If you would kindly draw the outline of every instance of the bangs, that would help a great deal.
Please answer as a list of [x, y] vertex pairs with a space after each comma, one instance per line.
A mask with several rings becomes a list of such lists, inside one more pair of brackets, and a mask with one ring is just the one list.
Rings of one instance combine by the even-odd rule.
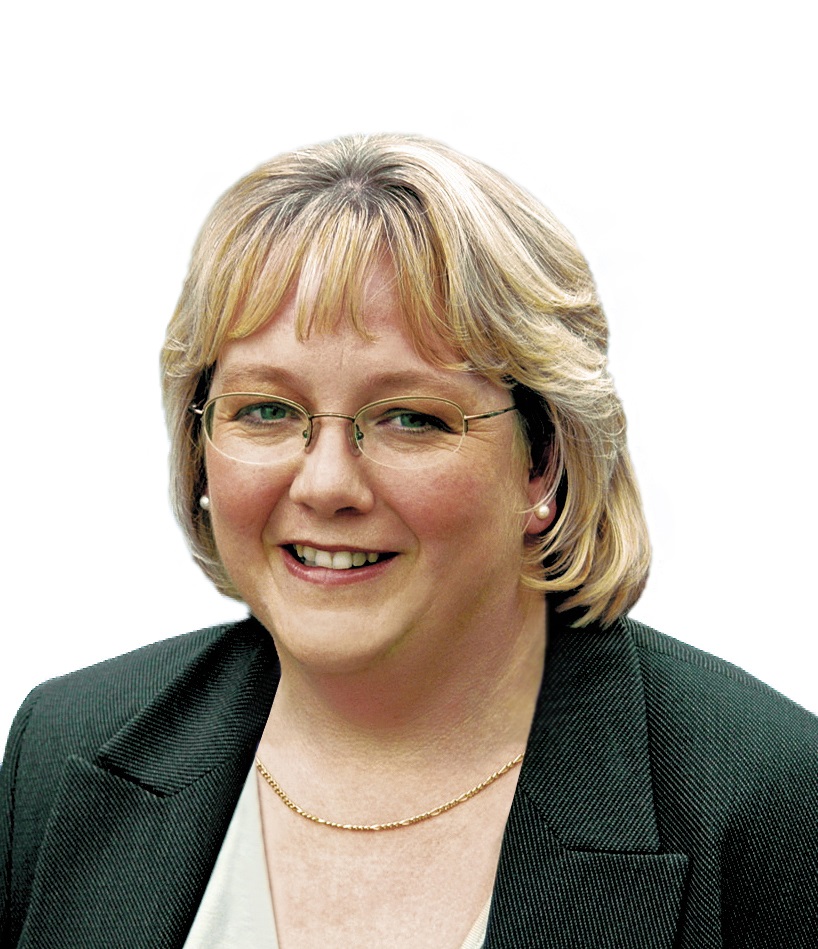
[[[464, 331], [469, 304], [464, 299], [453, 305], [451, 279], [454, 269], [448, 264], [445, 241], [418, 222], [417, 208], [411, 208], [414, 195], [391, 193], [390, 200], [371, 203], [351, 200], [349, 193], [340, 196], [329, 214], [325, 200], [313, 203], [285, 225], [250, 228], [243, 238], [234, 233], [223, 259], [229, 266], [228, 286], [210, 310], [220, 314], [213, 322], [209, 350], [213, 363], [226, 342], [247, 337], [262, 327], [288, 298], [294, 300], [297, 336], [301, 342], [314, 333], [331, 333], [344, 323], [353, 327], [364, 339], [373, 339], [366, 326], [363, 304], [368, 279], [375, 266], [387, 258], [394, 266], [397, 291], [407, 332], [417, 352], [431, 363], [449, 369], [475, 372], [473, 333]], [[490, 372], [498, 380], [506, 373]]]
[[363, 222], [353, 209], [341, 207], [332, 218], [306, 212], [295, 226], [289, 226], [282, 235], [273, 235], [263, 254], [263, 265], [255, 272], [246, 276], [236, 273], [237, 279], [244, 280], [246, 288], [239, 305], [232, 314], [225, 314], [227, 329], [226, 340], [246, 337], [264, 325], [288, 297], [294, 296], [297, 338], [302, 341], [312, 333], [330, 332], [345, 320], [367, 339], [362, 312], [363, 293], [368, 273], [383, 253], [383, 234], [378, 222]]

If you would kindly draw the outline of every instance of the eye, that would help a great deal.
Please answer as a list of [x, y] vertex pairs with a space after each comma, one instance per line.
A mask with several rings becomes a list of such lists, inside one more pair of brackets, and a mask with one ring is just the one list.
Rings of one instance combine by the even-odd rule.
[[303, 422], [303, 414], [294, 406], [284, 402], [272, 401], [256, 401], [234, 407], [230, 415], [233, 420], [247, 427], [269, 428], [296, 421]]
[[449, 433], [455, 431], [454, 424], [434, 412], [425, 411], [400, 405], [383, 407], [377, 419], [377, 424], [379, 428], [410, 433]]
[[402, 412], [398, 410], [386, 416], [384, 421], [391, 422], [399, 428], [405, 428], [414, 431], [420, 431], [431, 428], [441, 431], [447, 431], [448, 425], [441, 419], [437, 418], [433, 415], [424, 415], [419, 412]]

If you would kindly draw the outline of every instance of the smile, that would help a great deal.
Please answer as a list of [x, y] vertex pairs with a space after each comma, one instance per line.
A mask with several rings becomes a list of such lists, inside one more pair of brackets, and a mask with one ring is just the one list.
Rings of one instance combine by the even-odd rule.
[[395, 555], [381, 552], [349, 551], [327, 551], [300, 544], [287, 545], [287, 549], [294, 554], [299, 561], [307, 566], [318, 567], [336, 570], [345, 570], [364, 567]]

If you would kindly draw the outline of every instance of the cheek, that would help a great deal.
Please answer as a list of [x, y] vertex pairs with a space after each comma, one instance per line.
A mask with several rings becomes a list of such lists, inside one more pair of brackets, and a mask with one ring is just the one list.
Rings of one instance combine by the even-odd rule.
[[456, 474], [441, 473], [427, 477], [426, 481], [410, 494], [404, 506], [407, 520], [411, 518], [421, 536], [438, 540], [453, 540], [457, 538], [466, 543], [471, 551], [493, 549], [500, 545], [521, 546], [524, 533], [524, 511], [527, 501], [521, 482], [509, 478], [497, 481], [496, 471], [475, 472], [467, 469]]
[[215, 454], [207, 459], [208, 492], [211, 502], [211, 517], [217, 544], [221, 547], [230, 536], [260, 531], [258, 526], [264, 524], [281, 495], [283, 488], [278, 479], [272, 477], [269, 471], [254, 470], [248, 466], [242, 466], [238, 471], [235, 463]]

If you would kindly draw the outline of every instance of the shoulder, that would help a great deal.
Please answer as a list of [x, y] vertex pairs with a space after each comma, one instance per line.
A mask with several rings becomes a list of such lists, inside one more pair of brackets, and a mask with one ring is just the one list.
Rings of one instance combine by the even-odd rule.
[[249, 619], [243, 622], [220, 625], [173, 637], [42, 683], [31, 691], [21, 707], [12, 726], [7, 753], [25, 736], [27, 742], [35, 739], [44, 754], [52, 744], [61, 758], [73, 753], [83, 754], [94, 750], [164, 690], [198, 675], [227, 650], [240, 648], [256, 634], [257, 624]]
[[815, 855], [818, 847], [818, 718], [734, 665], [661, 634], [628, 619], [623, 624], [635, 644], [642, 675], [656, 813], [665, 847], [694, 855], [692, 882], [721, 879], [724, 923], [734, 933], [775, 935], [777, 922], [791, 927], [794, 945], [807, 945], [795, 934], [816, 925]]
[[674, 734], [684, 735], [685, 744], [706, 744], [712, 752], [721, 751], [737, 768], [757, 760], [806, 753], [813, 761], [818, 745], [818, 718], [737, 666], [672, 638], [634, 620], [626, 619], [622, 624], [634, 642], [643, 679], [648, 713], [656, 728], [673, 725], [673, 730], [665, 735], [670, 740]]
[[[234, 727], [236, 714], [248, 714], [248, 701], [242, 702], [246, 682], [256, 682], [269, 670], [275, 670], [275, 652], [270, 635], [252, 618], [239, 623], [213, 627], [169, 639], [41, 684], [30, 693], [12, 725], [0, 775], [0, 942], [4, 942], [4, 925], [27, 901], [40, 848], [55, 806], [65, 789], [61, 785], [69, 759], [80, 759], [85, 766], [116, 772], [122, 762], [115, 756], [105, 759], [105, 752], [125, 740], [127, 762], [171, 762], [170, 771], [205, 757], [211, 763], [233, 746], [222, 736], [218, 726], [226, 709]], [[262, 724], [267, 711], [249, 704], [250, 731]], [[232, 735], [242, 734], [248, 729], [233, 727]], [[237, 696], [239, 710], [229, 704]]]

